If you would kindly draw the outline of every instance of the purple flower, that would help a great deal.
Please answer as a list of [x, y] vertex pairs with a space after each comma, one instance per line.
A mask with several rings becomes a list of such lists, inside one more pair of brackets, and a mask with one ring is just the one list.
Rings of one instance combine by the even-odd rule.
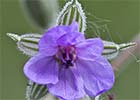
[[102, 40], [99, 38], [85, 39], [84, 34], [78, 32], [78, 25], [75, 21], [69, 26], [57, 26], [48, 30], [40, 40], [39, 43], [39, 51], [37, 55], [33, 57], [25, 64], [24, 68], [24, 72], [27, 77], [34, 82], [35, 82], [39, 84], [45, 84], [50, 92], [54, 95], [62, 99], [67, 100], [76, 100], [86, 95], [86, 94], [93, 97], [104, 92], [108, 90], [113, 86], [114, 80], [114, 74], [112, 68], [112, 67], [108, 61], [102, 55], [102, 53], [104, 48]]

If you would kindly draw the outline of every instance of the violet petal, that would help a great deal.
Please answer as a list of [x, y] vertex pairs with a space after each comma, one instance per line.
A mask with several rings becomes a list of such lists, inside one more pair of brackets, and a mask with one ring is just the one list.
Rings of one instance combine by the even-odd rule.
[[24, 72], [27, 77], [34, 82], [35, 82], [39, 84], [47, 84], [49, 83], [56, 84], [54, 83], [58, 82], [58, 64], [53, 57], [47, 57], [41, 54], [38, 54], [36, 55], [29, 60], [25, 65], [24, 68]]
[[102, 54], [104, 48], [102, 40], [99, 38], [95, 38], [93, 39], [87, 39], [87, 40], [76, 45], [77, 51], [77, 56], [79, 56], [85, 58], [92, 58], [94, 55], [94, 57]]
[[58, 46], [56, 42], [58, 38], [59, 38], [65, 34], [68, 34], [66, 33], [70, 30], [68, 26], [58, 26], [53, 28], [52, 28], [48, 30], [48, 31], [44, 33], [43, 37], [40, 39], [39, 44], [39, 52], [45, 54], [47, 56], [51, 56], [55, 54], [56, 54], [58, 48], [56, 47]]
[[102, 56], [100, 56], [96, 57], [96, 58], [92, 60], [93, 59], [87, 59], [81, 58], [79, 57], [76, 63], [78, 68], [78, 70], [81, 74], [84, 81], [85, 90], [88, 95], [91, 96], [96, 96], [101, 93], [106, 91], [112, 88], [114, 81], [114, 73], [112, 68], [109, 62]]
[[74, 70], [74, 67], [70, 69], [63, 69], [63, 68], [60, 70], [59, 79], [58, 83], [57, 83], [53, 85], [54, 84], [49, 84], [47, 85], [50, 92], [56, 96], [57, 96], [66, 100], [71, 100], [83, 97], [85, 93], [84, 90], [83, 86], [83, 82], [80, 76], [79, 75], [79, 74], [75, 68]]
[[73, 21], [69, 27], [70, 27], [71, 32], [78, 32], [79, 30], [79, 26], [77, 22]]
[[73, 45], [83, 41], [85, 41], [85, 39], [84, 34], [82, 34], [78, 32], [71, 32], [73, 33], [68, 33], [64, 35], [57, 40], [58, 44], [58, 45], [63, 46]]

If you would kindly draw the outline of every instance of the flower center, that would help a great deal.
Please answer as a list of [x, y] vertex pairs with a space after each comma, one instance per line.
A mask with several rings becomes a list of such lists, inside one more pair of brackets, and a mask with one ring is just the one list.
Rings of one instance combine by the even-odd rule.
[[63, 66], [66, 68], [68, 68], [73, 66], [76, 59], [76, 55], [75, 48], [74, 46], [70, 46], [64, 47], [60, 46], [58, 51], [56, 55], [56, 59], [58, 60], [59, 64], [65, 65]]

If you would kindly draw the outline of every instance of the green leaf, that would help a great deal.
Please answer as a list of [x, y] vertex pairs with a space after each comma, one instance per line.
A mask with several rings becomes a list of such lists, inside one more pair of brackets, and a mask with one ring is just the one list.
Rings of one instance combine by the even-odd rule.
[[78, 1], [79, 0], [69, 0], [71, 1], [67, 2], [59, 14], [57, 18], [57, 20], [56, 24], [59, 25], [70, 25], [73, 21], [77, 21], [79, 25], [79, 31], [83, 33], [84, 33], [84, 32], [86, 29], [86, 17], [81, 5]]
[[93, 100], [87, 95], [85, 96], [80, 100]]
[[109, 60], [111, 60], [117, 57], [120, 52], [126, 50], [126, 49], [131, 47], [137, 44], [135, 42], [131, 43], [127, 43], [117, 44], [113, 42], [105, 41], [103, 41], [104, 45], [104, 50], [102, 54]]
[[29, 100], [39, 100], [43, 97], [48, 93], [48, 89], [47, 91], [46, 85], [39, 85], [29, 80], [26, 88], [26, 99]]
[[26, 34], [19, 36], [16, 34], [11, 33], [7, 33], [7, 35], [15, 41], [16, 41], [17, 46], [19, 50], [23, 52], [25, 54], [29, 56], [35, 56], [33, 55], [37, 54], [38, 50], [38, 43], [42, 35], [34, 33], [35, 34], [31, 33], [33, 34]]

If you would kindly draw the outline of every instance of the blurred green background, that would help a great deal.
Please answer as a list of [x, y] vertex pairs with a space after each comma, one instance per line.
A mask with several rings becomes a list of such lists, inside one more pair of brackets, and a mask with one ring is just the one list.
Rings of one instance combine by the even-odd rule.
[[[21, 6], [19, 0], [0, 0], [0, 96], [0, 100], [25, 100], [25, 96], [26, 82], [27, 84], [26, 78], [23, 73], [23, 67], [25, 63], [25, 62], [30, 58], [20, 52], [17, 48], [15, 42], [5, 35], [8, 32], [21, 34], [28, 33], [41, 33], [39, 29], [28, 22], [30, 21], [25, 16], [25, 14], [21, 8]], [[118, 43], [130, 41], [135, 35], [139, 33], [140, 29], [140, 1], [138, 0], [79, 0], [83, 5], [85, 12], [87, 11], [89, 13], [105, 19], [111, 20], [111, 21], [108, 25], [113, 42], [114, 41]], [[140, 72], [140, 66], [139, 62], [136, 61], [133, 56], [123, 65], [127, 68], [120, 74], [120, 76], [116, 78], [116, 82], [114, 87], [113, 88], [113, 92], [116, 96], [116, 100], [140, 100], [140, 81], [139, 83], [140, 77], [139, 78]], [[111, 39], [108, 34], [101, 34], [103, 39], [111, 40]], [[64, 2], [60, 0], [60, 9], [64, 3]], [[91, 31], [89, 31], [90, 33], [91, 35]], [[138, 58], [137, 53], [136, 56]]]

